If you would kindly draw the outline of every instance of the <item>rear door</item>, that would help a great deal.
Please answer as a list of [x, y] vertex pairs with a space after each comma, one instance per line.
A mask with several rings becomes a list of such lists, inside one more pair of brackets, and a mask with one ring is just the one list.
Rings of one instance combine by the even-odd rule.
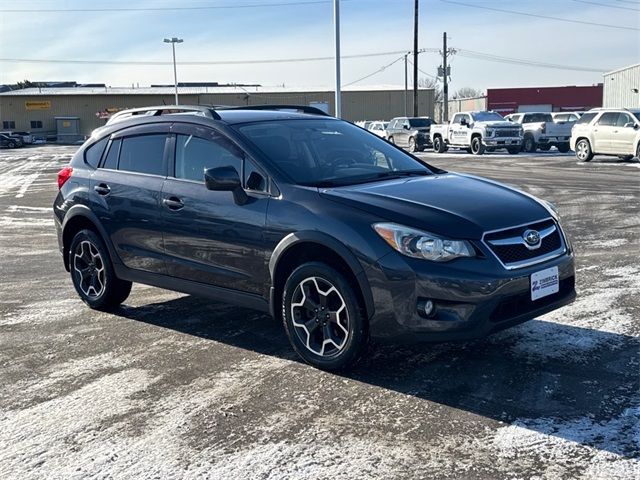
[[619, 114], [617, 122], [613, 129], [611, 140], [613, 153], [626, 154], [634, 154], [634, 143], [637, 133], [636, 129], [631, 126], [624, 127], [627, 125], [635, 125], [635, 120], [628, 114], [623, 112]]
[[[267, 253], [263, 236], [269, 199], [269, 184], [267, 177], [245, 153], [225, 135], [215, 129], [187, 124], [174, 124], [172, 131], [173, 154], [171, 155], [170, 172], [162, 192], [162, 215], [165, 221], [164, 243], [169, 275], [193, 281], [246, 292], [263, 294], [268, 276]], [[231, 192], [207, 190], [204, 183], [204, 169], [231, 166], [239, 172], [250, 200], [242, 206], [236, 203]]]
[[604, 112], [595, 123], [593, 133], [594, 145], [593, 150], [598, 153], [615, 153], [613, 146], [613, 138], [614, 132], [617, 128], [616, 126], [620, 112]]
[[167, 169], [168, 155], [167, 144], [169, 124], [151, 124], [127, 129], [112, 135], [101, 165], [91, 177], [90, 198], [92, 209], [97, 215], [108, 234], [119, 258], [126, 267], [154, 273], [166, 273], [162, 240], [162, 221], [160, 213], [160, 196]]

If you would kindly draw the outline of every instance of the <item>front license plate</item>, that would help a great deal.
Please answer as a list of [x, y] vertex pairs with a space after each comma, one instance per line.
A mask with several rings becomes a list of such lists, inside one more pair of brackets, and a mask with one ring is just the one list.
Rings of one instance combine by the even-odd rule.
[[559, 292], [559, 282], [558, 267], [553, 267], [531, 274], [531, 299], [536, 300], [549, 295]]

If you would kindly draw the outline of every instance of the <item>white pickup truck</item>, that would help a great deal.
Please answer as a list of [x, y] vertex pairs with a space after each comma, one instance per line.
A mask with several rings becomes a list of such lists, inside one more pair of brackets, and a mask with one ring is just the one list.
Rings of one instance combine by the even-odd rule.
[[506, 149], [511, 154], [516, 154], [520, 152], [523, 138], [523, 130], [521, 126], [507, 121], [498, 113], [491, 111], [477, 111], [473, 112], [460, 112], [455, 114], [449, 124], [432, 125], [430, 132], [431, 141], [435, 152], [443, 153], [450, 147], [465, 149], [475, 155], [481, 155], [486, 151], [493, 151], [497, 149]]
[[560, 152], [565, 153], [570, 150], [569, 144], [573, 123], [567, 122], [555, 122], [551, 113], [541, 112], [532, 112], [530, 113], [515, 113], [504, 117], [510, 121], [522, 125], [524, 132], [523, 144], [522, 149], [526, 152], [534, 152], [538, 149], [547, 151], [554, 145]]

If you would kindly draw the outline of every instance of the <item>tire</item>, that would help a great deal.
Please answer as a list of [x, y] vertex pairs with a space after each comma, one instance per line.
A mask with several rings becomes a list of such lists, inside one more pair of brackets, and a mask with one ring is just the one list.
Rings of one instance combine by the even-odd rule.
[[577, 141], [575, 148], [575, 153], [577, 158], [582, 161], [587, 162], [591, 161], [594, 155], [588, 140], [583, 138]]
[[507, 148], [508, 153], [512, 155], [515, 155], [520, 153], [521, 149], [520, 147], [511, 147]]
[[538, 149], [542, 151], [549, 151], [551, 147], [552, 146], [547, 144], [545, 145], [538, 145]]
[[476, 136], [472, 138], [471, 143], [470, 150], [471, 148], [471, 153], [475, 155], [483, 155], [485, 151], [485, 147], [483, 144], [480, 136]]
[[[351, 285], [343, 275], [325, 263], [317, 262], [310, 262], [301, 265], [292, 272], [285, 284], [282, 300], [282, 315], [285, 331], [294, 350], [306, 362], [318, 368], [331, 371], [342, 370], [354, 364], [360, 358], [368, 343], [368, 333], [366, 316]], [[322, 311], [325, 307], [327, 312], [324, 318]]]
[[416, 141], [414, 137], [410, 137], [409, 140], [408, 144], [408, 148], [411, 153], [413, 153], [417, 152]]
[[388, 140], [390, 143], [395, 145], [395, 142], [392, 136], [388, 138]]
[[72, 240], [69, 252], [69, 262], [71, 278], [76, 291], [84, 303], [94, 310], [108, 310], [118, 306], [128, 298], [132, 286], [131, 282], [118, 279], [115, 275], [108, 251], [102, 239], [94, 231], [85, 229], [78, 232]]
[[16, 144], [13, 142], [9, 142], [8, 144], [8, 148], [11, 149], [16, 148]]
[[522, 150], [529, 153], [534, 153], [536, 150], [536, 144], [535, 140], [533, 136], [529, 134], [526, 134], [523, 140], [522, 146]]
[[636, 149], [636, 158], [640, 159], [640, 142], [639, 142]]
[[443, 153], [446, 151], [446, 147], [444, 143], [444, 142], [440, 136], [436, 136], [433, 140], [433, 148], [435, 153]]
[[566, 153], [569, 152], [570, 148], [570, 145], [567, 143], [560, 143], [562, 144], [558, 144], [557, 147], [558, 151], [562, 153]]

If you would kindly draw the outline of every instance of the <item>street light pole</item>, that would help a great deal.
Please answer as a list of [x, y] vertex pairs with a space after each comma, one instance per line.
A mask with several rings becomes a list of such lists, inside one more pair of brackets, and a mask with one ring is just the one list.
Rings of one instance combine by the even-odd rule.
[[174, 76], [175, 96], [175, 105], [179, 105], [178, 94], [178, 90], [177, 71], [176, 67], [175, 44], [178, 43], [182, 43], [184, 40], [176, 37], [169, 38], [165, 38], [164, 43], [172, 43], [173, 63]]
[[341, 118], [341, 83], [340, 48], [340, 21], [339, 0], [334, 0], [333, 4], [334, 8], [335, 47], [335, 115], [337, 118]]

